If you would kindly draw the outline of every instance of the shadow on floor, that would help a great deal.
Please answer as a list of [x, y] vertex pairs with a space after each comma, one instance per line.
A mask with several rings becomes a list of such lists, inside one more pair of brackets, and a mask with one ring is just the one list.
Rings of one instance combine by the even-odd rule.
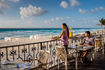
[[[80, 63], [79, 62], [78, 68], [79, 66], [78, 70], [105, 70], [105, 55], [104, 55], [99, 52], [97, 54], [96, 52], [95, 59], [94, 58], [93, 62], [82, 63], [84, 64]], [[72, 65], [68, 66], [68, 70], [75, 70], [75, 63], [71, 63], [71, 64]], [[64, 65], [60, 65], [60, 70], [65, 70], [65, 66]], [[57, 67], [57, 66], [51, 69], [52, 70], [58, 70]]]

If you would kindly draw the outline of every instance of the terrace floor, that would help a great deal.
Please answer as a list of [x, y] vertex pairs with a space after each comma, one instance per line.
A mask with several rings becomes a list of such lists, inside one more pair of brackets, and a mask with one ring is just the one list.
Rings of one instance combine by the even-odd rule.
[[[104, 56], [101, 52], [97, 52], [95, 56], [95, 60], [94, 58], [93, 62], [89, 62], [85, 63], [81, 64], [83, 63], [79, 63], [78, 68], [78, 70], [105, 70], [105, 53]], [[75, 70], [75, 63], [71, 63], [71, 64], [72, 65], [68, 66], [68, 70]], [[61, 65], [60, 68], [60, 70], [65, 70], [65, 66], [63, 65]], [[50, 70], [57, 70], [57, 66], [52, 69]]]

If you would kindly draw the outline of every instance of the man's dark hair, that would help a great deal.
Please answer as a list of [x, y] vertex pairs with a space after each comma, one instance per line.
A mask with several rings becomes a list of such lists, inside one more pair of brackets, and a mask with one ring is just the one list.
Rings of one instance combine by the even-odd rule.
[[90, 35], [90, 31], [89, 31], [84, 32]]

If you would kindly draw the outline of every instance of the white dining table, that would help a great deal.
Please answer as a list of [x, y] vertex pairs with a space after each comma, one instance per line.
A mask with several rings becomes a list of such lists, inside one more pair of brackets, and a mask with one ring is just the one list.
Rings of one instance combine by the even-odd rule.
[[[76, 70], [78, 70], [78, 57], [79, 51], [86, 51], [91, 50], [91, 54], [90, 52], [91, 56], [93, 54], [92, 50], [96, 47], [92, 46], [89, 46], [85, 47], [87, 46], [80, 47], [76, 46], [72, 46], [72, 47], [67, 48], [70, 49], [75, 49], [76, 51], [76, 58], [75, 62], [77, 62], [75, 64]], [[93, 57], [91, 57], [91, 62], [93, 59]]]

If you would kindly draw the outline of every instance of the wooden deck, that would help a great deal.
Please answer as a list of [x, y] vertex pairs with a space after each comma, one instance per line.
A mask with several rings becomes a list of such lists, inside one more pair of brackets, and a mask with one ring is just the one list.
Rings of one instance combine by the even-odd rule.
[[[104, 56], [101, 52], [97, 52], [95, 55], [95, 60], [94, 58], [93, 62], [89, 62], [85, 63], [81, 64], [83, 63], [79, 63], [79, 67], [78, 65], [79, 69], [77, 70], [105, 70], [105, 53]], [[72, 64], [68, 66], [68, 70], [75, 70], [75, 63], [70, 63]], [[63, 65], [61, 65], [60, 70], [65, 70], [65, 66]], [[58, 70], [57, 67], [58, 66], [54, 67], [53, 69], [50, 70]]]

